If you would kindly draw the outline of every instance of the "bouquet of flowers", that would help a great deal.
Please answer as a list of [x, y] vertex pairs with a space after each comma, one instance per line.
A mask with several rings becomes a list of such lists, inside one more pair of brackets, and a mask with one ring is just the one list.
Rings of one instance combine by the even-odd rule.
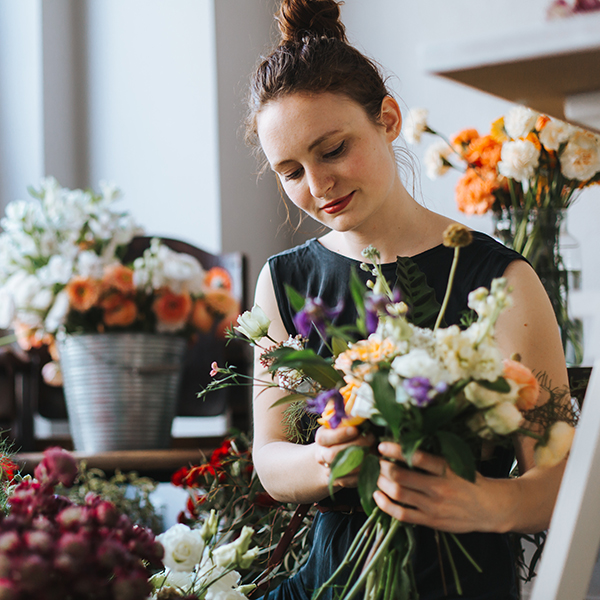
[[429, 127], [427, 109], [413, 109], [408, 114], [403, 133], [409, 143], [419, 143], [424, 132], [439, 138], [425, 151], [424, 162], [428, 176], [434, 179], [454, 168], [464, 172], [456, 186], [456, 199], [459, 210], [469, 215], [492, 213], [496, 222], [496, 235], [501, 241], [527, 258], [540, 277], [552, 302], [563, 337], [563, 343], [571, 363], [580, 364], [582, 357], [580, 325], [568, 317], [568, 291], [579, 286], [580, 265], [569, 265], [560, 239], [565, 227], [566, 211], [578, 197], [583, 189], [600, 181], [600, 136], [517, 105], [492, 124], [489, 134], [481, 135], [474, 129], [464, 129], [450, 139]]
[[248, 525], [254, 529], [254, 540], [261, 549], [255, 561], [247, 568], [242, 570], [242, 582], [247, 583], [258, 581], [264, 583], [267, 569], [270, 585], [274, 584], [281, 570], [288, 576], [296, 572], [304, 563], [308, 555], [306, 537], [311, 523], [307, 516], [294, 529], [283, 564], [272, 564], [275, 550], [279, 540], [289, 527], [294, 515], [294, 508], [275, 501], [264, 489], [254, 470], [249, 441], [245, 435], [238, 434], [224, 440], [205, 462], [187, 467], [183, 467], [173, 474], [171, 481], [173, 485], [186, 489], [189, 493], [186, 510], [180, 514], [179, 521], [192, 526], [213, 510], [220, 515], [219, 530], [225, 538], [235, 537]]
[[224, 269], [216, 267], [206, 272], [195, 257], [174, 251], [155, 238], [142, 256], [127, 265], [123, 261], [128, 245], [142, 230], [127, 212], [117, 210], [115, 206], [119, 191], [102, 183], [100, 192], [62, 189], [55, 179], [42, 180], [41, 190], [30, 190], [33, 200], [11, 202], [6, 209], [6, 216], [0, 222], [4, 232], [0, 234], [0, 329], [14, 329], [18, 343], [25, 349], [47, 345], [53, 354], [55, 336], [59, 330], [66, 333], [123, 332], [152, 332], [189, 336], [198, 331], [208, 331], [216, 322], [223, 331], [239, 313], [239, 303], [231, 293], [231, 279]]
[[[301, 334], [304, 324], [317, 329], [330, 346], [332, 358], [324, 358], [303, 346], [301, 337], [264, 348], [263, 359], [274, 379], [255, 384], [278, 387], [288, 392], [279, 402], [301, 401], [309, 412], [318, 413], [320, 425], [332, 428], [352, 424], [374, 431], [379, 439], [390, 439], [400, 444], [408, 467], [417, 448], [445, 458], [453, 472], [473, 482], [483, 440], [506, 441], [517, 432], [537, 439], [536, 460], [540, 466], [556, 464], [567, 454], [574, 431], [569, 407], [557, 389], [539, 415], [535, 407], [540, 383], [518, 358], [503, 359], [494, 337], [494, 326], [499, 315], [511, 302], [505, 279], [494, 280], [490, 290], [482, 288], [470, 292], [469, 305], [473, 312], [462, 326], [443, 327], [443, 319], [461, 247], [470, 243], [470, 232], [463, 226], [453, 225], [445, 232], [444, 244], [454, 248], [454, 261], [442, 306], [411, 259], [398, 257], [397, 270], [403, 301], [389, 286], [382, 273], [378, 251], [371, 247], [363, 250], [364, 268], [374, 276], [367, 291], [356, 276], [351, 283], [358, 316], [355, 325], [341, 329], [327, 325], [327, 310], [318, 299], [304, 299], [289, 288], [288, 295], [297, 313], [295, 323]], [[335, 480], [359, 468], [359, 496], [368, 518], [339, 568], [312, 598], [319, 598], [329, 586], [336, 586], [339, 598], [350, 599], [363, 590], [367, 598], [416, 598], [410, 558], [414, 548], [412, 526], [388, 517], [377, 508], [373, 498], [379, 475], [379, 457], [370, 449], [352, 445], [337, 455], [331, 467], [330, 488]], [[238, 319], [237, 333], [256, 345], [268, 337], [269, 322], [258, 305]], [[450, 540], [478, 567], [453, 534], [439, 533], [438, 538], [446, 549], [459, 594], [461, 581], [453, 563]], [[215, 369], [214, 387], [242, 382], [239, 375], [227, 368]], [[525, 426], [528, 421], [536, 422], [537, 426]]]

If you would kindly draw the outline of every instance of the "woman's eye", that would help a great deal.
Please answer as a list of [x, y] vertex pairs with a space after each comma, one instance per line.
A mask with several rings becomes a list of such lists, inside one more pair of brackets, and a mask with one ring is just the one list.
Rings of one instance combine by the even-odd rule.
[[335, 149], [323, 155], [325, 159], [330, 158], [334, 158], [342, 153], [345, 149], [346, 145], [345, 141], [342, 141]]
[[289, 174], [282, 175], [286, 181], [297, 179], [299, 178], [302, 172], [302, 169], [297, 169], [297, 170]]

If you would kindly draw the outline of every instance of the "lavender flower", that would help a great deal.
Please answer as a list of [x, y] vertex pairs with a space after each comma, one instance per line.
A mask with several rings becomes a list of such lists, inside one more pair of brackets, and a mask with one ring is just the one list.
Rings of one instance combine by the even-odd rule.
[[321, 335], [325, 336], [327, 321], [332, 319], [338, 316], [342, 309], [342, 305], [340, 304], [333, 308], [327, 308], [320, 298], [307, 298], [304, 305], [303, 309], [294, 316], [293, 321], [298, 333], [304, 337], [308, 337], [310, 333], [312, 324], [316, 328]]
[[367, 336], [375, 332], [377, 328], [379, 320], [379, 315], [385, 312], [389, 300], [384, 295], [380, 294], [368, 293], [365, 298], [365, 324], [367, 332]]
[[342, 396], [337, 389], [332, 389], [321, 392], [313, 398], [307, 398], [306, 407], [309, 412], [318, 414], [322, 414], [328, 404], [329, 400], [333, 399], [335, 404], [341, 403], [342, 409], [344, 405]]
[[433, 386], [428, 378], [419, 376], [417, 376], [404, 380], [403, 385], [405, 390], [411, 398], [414, 404], [419, 407], [425, 407], [429, 405], [437, 393], [444, 393], [447, 389], [447, 384], [443, 382]]

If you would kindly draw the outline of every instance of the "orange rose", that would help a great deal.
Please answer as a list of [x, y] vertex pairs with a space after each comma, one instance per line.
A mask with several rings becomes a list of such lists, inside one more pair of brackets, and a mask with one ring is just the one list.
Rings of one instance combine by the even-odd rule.
[[102, 283], [107, 288], [113, 288], [125, 294], [132, 293], [135, 289], [133, 282], [133, 270], [121, 264], [115, 264], [106, 266], [103, 273]]
[[175, 328], [182, 327], [187, 320], [192, 309], [192, 300], [189, 294], [185, 293], [178, 294], [168, 291], [158, 296], [153, 303], [152, 308], [157, 317], [159, 323], [169, 328]]
[[205, 286], [209, 288], [221, 288], [230, 291], [232, 287], [232, 280], [227, 270], [219, 266], [214, 266], [206, 274], [204, 280]]
[[529, 368], [517, 361], [509, 359], [503, 361], [504, 367], [503, 376], [507, 379], [514, 381], [519, 387], [518, 398], [516, 402], [516, 407], [523, 411], [530, 410], [536, 405], [540, 390], [539, 383]]
[[209, 311], [203, 298], [195, 300], [191, 316], [191, 321], [194, 327], [205, 333], [209, 332], [213, 324], [213, 318]]
[[102, 304], [104, 311], [103, 319], [106, 326], [114, 326], [125, 327], [132, 324], [136, 320], [138, 312], [136, 304], [133, 299], [118, 293], [111, 293], [103, 299]]
[[490, 169], [476, 169], [469, 168], [456, 185], [456, 198], [458, 209], [466, 214], [471, 215], [475, 214], [481, 215], [490, 210], [495, 200], [494, 191], [500, 186], [495, 172]]
[[95, 280], [88, 277], [80, 276], [76, 276], [70, 280], [66, 287], [68, 297], [71, 308], [80, 312], [85, 312], [94, 306], [99, 299], [100, 291], [100, 284]]

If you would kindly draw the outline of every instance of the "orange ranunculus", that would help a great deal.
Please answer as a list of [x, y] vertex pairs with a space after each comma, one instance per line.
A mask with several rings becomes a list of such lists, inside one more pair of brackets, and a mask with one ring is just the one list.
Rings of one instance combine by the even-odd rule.
[[456, 198], [458, 209], [466, 214], [471, 215], [475, 214], [481, 215], [490, 210], [495, 200], [494, 192], [499, 186], [499, 181], [495, 172], [490, 169], [475, 169], [469, 168], [459, 180], [456, 186]]
[[491, 126], [490, 133], [491, 138], [498, 143], [502, 144], [509, 139], [506, 133], [504, 126], [504, 117], [500, 117], [500, 118], [493, 122]]
[[503, 376], [507, 379], [514, 381], [519, 387], [518, 398], [515, 405], [521, 410], [530, 410], [536, 405], [540, 390], [539, 383], [529, 368], [517, 361], [509, 359], [503, 361], [504, 367]]
[[230, 291], [232, 287], [232, 281], [228, 271], [222, 267], [216, 266], [209, 269], [204, 278], [204, 283], [207, 288], [218, 288]]
[[125, 294], [132, 293], [135, 289], [133, 281], [133, 270], [119, 263], [105, 266], [102, 282], [105, 288], [113, 288]]
[[192, 309], [192, 299], [188, 293], [177, 294], [170, 291], [166, 291], [159, 295], [153, 302], [152, 308], [159, 322], [167, 326], [182, 326], [187, 321]]
[[231, 295], [228, 291], [221, 289], [208, 290], [204, 297], [208, 309], [213, 312], [223, 316], [235, 312], [240, 312], [239, 301]]
[[69, 281], [66, 287], [68, 297], [71, 308], [78, 311], [83, 312], [87, 311], [95, 305], [99, 298], [101, 288], [98, 281], [85, 276], [76, 276]]
[[452, 145], [456, 146], [465, 147], [469, 145], [473, 139], [478, 138], [480, 133], [475, 129], [465, 129], [456, 134], [451, 140]]
[[192, 325], [199, 330], [205, 333], [209, 332], [214, 322], [214, 318], [209, 311], [203, 298], [199, 298], [194, 303], [191, 316]]
[[125, 327], [132, 324], [136, 319], [138, 315], [137, 305], [132, 298], [116, 292], [108, 295], [102, 301], [102, 306], [104, 310], [103, 319], [105, 326], [111, 326]]
[[483, 167], [492, 169], [496, 169], [497, 165], [501, 158], [502, 144], [497, 142], [491, 135], [486, 135], [472, 140], [469, 144], [465, 152], [464, 157], [470, 165], [474, 165], [478, 167]]
[[543, 129], [550, 120], [550, 119], [547, 115], [540, 114], [537, 119], [535, 127], [535, 130], [539, 132]]

